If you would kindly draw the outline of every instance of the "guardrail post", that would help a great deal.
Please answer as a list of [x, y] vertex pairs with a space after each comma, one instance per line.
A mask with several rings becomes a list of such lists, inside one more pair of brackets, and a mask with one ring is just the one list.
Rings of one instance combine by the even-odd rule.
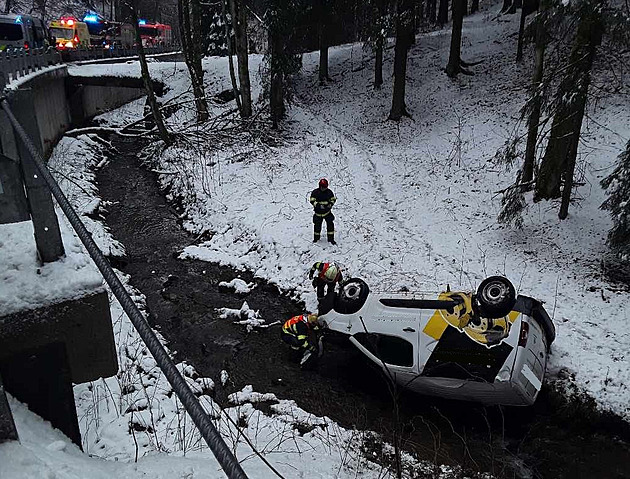
[[26, 75], [27, 75], [33, 71], [33, 67], [32, 62], [33, 64], [33, 58], [31, 50], [24, 50], [26, 69]]
[[6, 76], [6, 81], [7, 83], [13, 79], [14, 75], [14, 62], [12, 57], [10, 53], [6, 51], [4, 53], [5, 70]]
[[24, 191], [23, 180], [21, 170], [18, 162], [4, 155], [0, 154], [0, 224], [4, 224], [20, 222], [30, 220], [27, 200]]
[[7, 399], [1, 376], [0, 377], [0, 444], [12, 440], [19, 440], [18, 435], [10, 408]]
[[[40, 175], [27, 147], [16, 132], [18, 153], [20, 157], [26, 191], [31, 217], [33, 222], [36, 245], [42, 262], [50, 262], [55, 261], [65, 254], [57, 218], [50, 191], [45, 181]], [[17, 90], [10, 100], [15, 116], [34, 143], [39, 152], [43, 152], [35, 109], [31, 92], [27, 90]]]
[[18, 53], [19, 63], [19, 73], [20, 77], [22, 77], [26, 75], [26, 61], [25, 54], [24, 50], [20, 50]]

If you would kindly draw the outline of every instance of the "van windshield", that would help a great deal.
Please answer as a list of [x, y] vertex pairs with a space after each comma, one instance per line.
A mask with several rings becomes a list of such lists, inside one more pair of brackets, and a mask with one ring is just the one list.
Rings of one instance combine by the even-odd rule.
[[21, 25], [13, 23], [0, 23], [0, 41], [17, 41], [23, 39], [23, 33]]
[[69, 40], [73, 39], [74, 35], [74, 30], [72, 29], [64, 28], [60, 28], [56, 27], [58, 28], [50, 28], [50, 34], [58, 39], [65, 39]]

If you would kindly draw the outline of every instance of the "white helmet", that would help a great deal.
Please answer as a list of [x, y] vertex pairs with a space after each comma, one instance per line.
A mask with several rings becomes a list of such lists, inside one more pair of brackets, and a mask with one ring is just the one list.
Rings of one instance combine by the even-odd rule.
[[338, 266], [334, 263], [331, 263], [325, 271], [324, 273], [324, 277], [327, 281], [332, 282], [334, 282], [337, 278], [340, 270]]

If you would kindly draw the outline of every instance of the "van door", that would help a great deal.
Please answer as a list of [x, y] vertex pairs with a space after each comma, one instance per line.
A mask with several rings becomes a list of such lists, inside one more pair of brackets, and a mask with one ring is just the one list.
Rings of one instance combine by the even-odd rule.
[[365, 330], [357, 332], [349, 340], [370, 359], [400, 384], [413, 380], [418, 375], [419, 357], [420, 314], [418, 309], [400, 308], [400, 311], [393, 308], [375, 308], [374, 315], [370, 320], [365, 322]]

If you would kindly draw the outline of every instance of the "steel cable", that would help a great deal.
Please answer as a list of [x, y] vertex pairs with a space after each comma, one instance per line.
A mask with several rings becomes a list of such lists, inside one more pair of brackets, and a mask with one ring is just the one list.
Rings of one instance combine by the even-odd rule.
[[7, 100], [3, 98], [0, 104], [14, 129], [28, 150], [39, 172], [45, 180], [58, 203], [117, 299], [161, 369], [224, 471], [229, 479], [248, 478], [234, 455], [230, 450], [204, 410], [161, 343], [129, 295], [121, 282], [85, 227], [46, 166], [41, 155], [13, 114]]

